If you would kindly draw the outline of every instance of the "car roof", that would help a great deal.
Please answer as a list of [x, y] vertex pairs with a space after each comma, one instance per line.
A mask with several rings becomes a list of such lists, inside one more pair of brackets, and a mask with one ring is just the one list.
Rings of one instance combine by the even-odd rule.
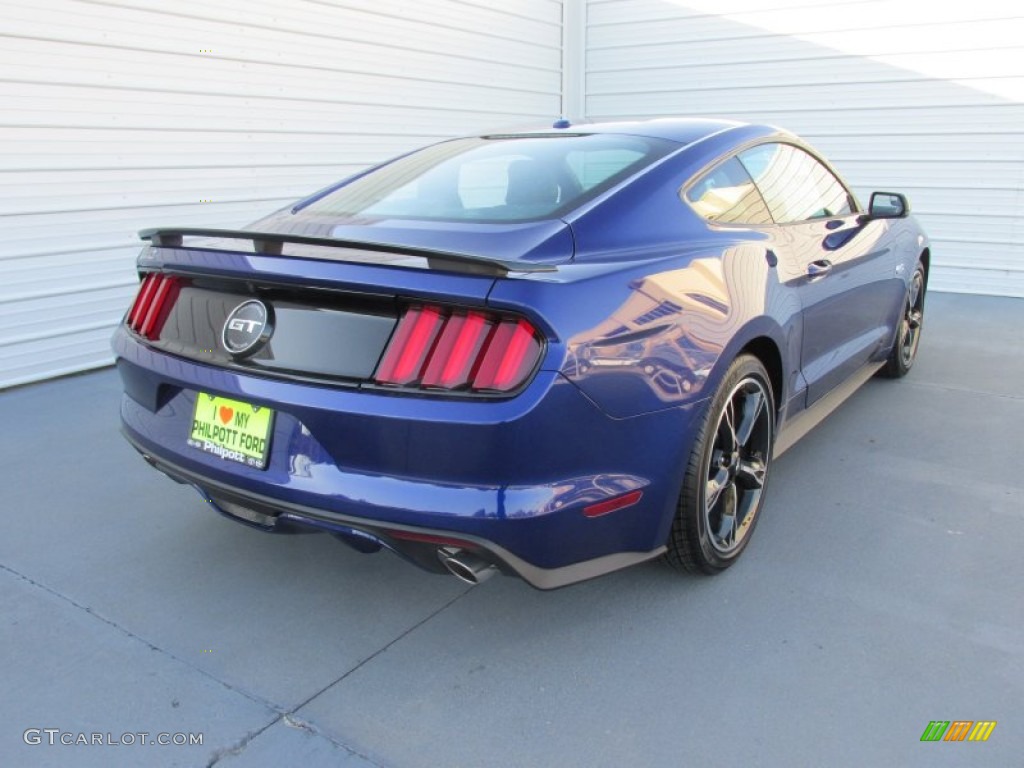
[[684, 144], [689, 144], [725, 130], [751, 125], [738, 121], [718, 119], [671, 117], [643, 120], [604, 122], [581, 122], [558, 121], [553, 125], [531, 130], [512, 131], [501, 135], [505, 136], [520, 135], [555, 135], [559, 133], [601, 133], [634, 135], [671, 140]]

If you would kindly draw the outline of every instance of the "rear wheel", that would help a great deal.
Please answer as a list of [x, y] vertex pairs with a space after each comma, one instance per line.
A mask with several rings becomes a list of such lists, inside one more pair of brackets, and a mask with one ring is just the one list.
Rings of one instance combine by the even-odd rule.
[[884, 366], [880, 371], [881, 376], [892, 378], [899, 378], [907, 374], [913, 365], [917, 353], [924, 318], [923, 313], [926, 288], [924, 270], [923, 266], [918, 263], [908, 288], [897, 334], [896, 341]]
[[713, 398], [693, 447], [686, 469], [683, 486], [664, 558], [672, 567], [687, 571], [714, 574], [730, 566], [747, 546], [761, 510], [774, 440], [775, 405], [767, 371], [756, 357], [744, 354], [733, 362]]

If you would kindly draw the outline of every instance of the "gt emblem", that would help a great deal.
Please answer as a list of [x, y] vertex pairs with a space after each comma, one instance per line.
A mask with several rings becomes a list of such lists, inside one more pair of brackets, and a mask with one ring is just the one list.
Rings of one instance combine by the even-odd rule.
[[256, 329], [261, 325], [260, 321], [254, 320], [246, 320], [238, 318], [234, 318], [228, 322], [228, 329], [233, 330], [242, 331], [249, 334], [256, 333]]
[[242, 355], [252, 350], [260, 343], [268, 340], [272, 332], [269, 308], [259, 300], [249, 300], [237, 306], [227, 317], [221, 335], [224, 348], [233, 355]]

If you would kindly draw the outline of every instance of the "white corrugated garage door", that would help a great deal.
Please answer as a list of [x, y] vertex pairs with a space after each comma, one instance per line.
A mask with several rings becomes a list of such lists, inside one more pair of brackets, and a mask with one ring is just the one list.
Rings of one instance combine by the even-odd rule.
[[559, 0], [518, 0], [501, 4], [478, 0], [177, 0], [5, 0], [0, 27], [0, 388], [110, 362], [108, 338], [135, 291], [136, 230], [153, 225], [240, 226], [363, 166], [438, 138], [551, 119], [560, 112], [562, 9]]
[[585, 111], [589, 119], [678, 115], [719, 116], [780, 125], [803, 135], [835, 162], [864, 201], [875, 188], [905, 191], [933, 241], [933, 289], [1024, 297], [1024, 13], [1016, 0], [951, 3], [917, 0], [587, 0]]

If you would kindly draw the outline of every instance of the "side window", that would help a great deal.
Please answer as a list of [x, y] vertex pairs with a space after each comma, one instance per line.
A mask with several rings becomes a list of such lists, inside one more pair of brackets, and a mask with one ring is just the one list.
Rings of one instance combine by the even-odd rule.
[[686, 191], [686, 199], [699, 214], [710, 221], [722, 223], [772, 224], [772, 218], [761, 196], [744, 167], [736, 158], [732, 158], [701, 177]]
[[757, 146], [740, 154], [739, 158], [761, 192], [775, 221], [787, 223], [822, 217], [845, 215], [852, 212], [851, 200], [845, 189], [829, 170], [811, 155], [792, 145], [777, 143]]

